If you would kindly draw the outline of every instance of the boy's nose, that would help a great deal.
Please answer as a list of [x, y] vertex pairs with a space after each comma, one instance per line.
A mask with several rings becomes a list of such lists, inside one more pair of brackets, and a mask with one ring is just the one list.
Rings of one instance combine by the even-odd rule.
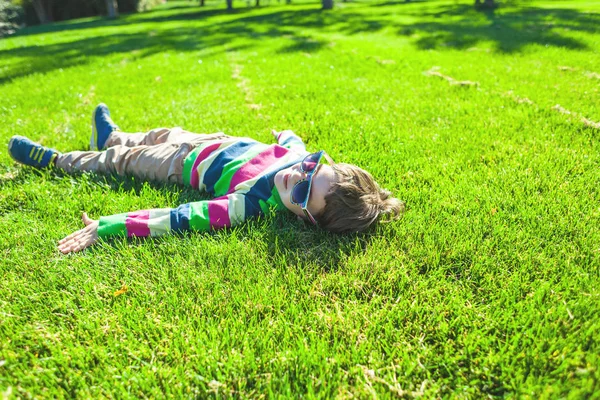
[[300, 179], [302, 179], [306, 177], [306, 173], [302, 171], [301, 167], [299, 165], [295, 165], [293, 168], [296, 173], [300, 176]]

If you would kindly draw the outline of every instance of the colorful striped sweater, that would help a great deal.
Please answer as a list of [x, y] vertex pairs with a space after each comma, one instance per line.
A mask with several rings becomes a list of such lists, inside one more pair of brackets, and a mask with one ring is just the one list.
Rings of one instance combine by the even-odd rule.
[[185, 184], [197, 189], [215, 195], [214, 199], [183, 204], [176, 208], [166, 208], [145, 210], [114, 215], [100, 218], [98, 232], [99, 238], [107, 238], [113, 236], [156, 236], [172, 232], [181, 232], [189, 230], [203, 231], [236, 225], [250, 217], [266, 213], [271, 209], [279, 210], [285, 208], [274, 185], [274, 178], [277, 172], [299, 162], [307, 153], [303, 141], [291, 131], [282, 131], [277, 138], [279, 144], [267, 145], [248, 138], [229, 137], [197, 147], [185, 158], [183, 172], [183, 179]]

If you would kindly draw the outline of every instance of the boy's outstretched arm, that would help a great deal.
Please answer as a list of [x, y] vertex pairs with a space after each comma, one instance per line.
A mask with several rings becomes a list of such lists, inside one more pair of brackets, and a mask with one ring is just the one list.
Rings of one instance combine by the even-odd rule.
[[82, 215], [82, 219], [85, 226], [84, 228], [73, 233], [64, 238], [59, 241], [58, 249], [64, 254], [80, 251], [94, 244], [98, 239], [98, 232], [99, 221], [90, 219], [85, 212]]
[[269, 209], [267, 203], [255, 199], [242, 194], [233, 193], [216, 199], [195, 202], [184, 204], [176, 208], [170, 208], [143, 210], [102, 217], [98, 221], [90, 219], [85, 212], [82, 217], [85, 227], [59, 241], [59, 250], [65, 254], [82, 250], [96, 243], [99, 238], [106, 239], [119, 236], [133, 237], [158, 236], [174, 232], [195, 231], [204, 231], [226, 227], [234, 226], [248, 218], [259, 214], [260, 210], [264, 212]]

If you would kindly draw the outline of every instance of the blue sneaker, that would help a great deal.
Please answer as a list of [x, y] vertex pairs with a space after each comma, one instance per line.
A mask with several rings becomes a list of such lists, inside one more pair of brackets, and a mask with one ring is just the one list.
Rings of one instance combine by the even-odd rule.
[[48, 148], [36, 143], [25, 137], [21, 136], [13, 136], [10, 140], [8, 145], [9, 153], [14, 160], [23, 164], [38, 168], [45, 168], [49, 166], [53, 166], [56, 158], [60, 153], [53, 149]]
[[112, 132], [119, 129], [117, 125], [112, 121], [108, 107], [104, 103], [100, 103], [95, 109], [92, 115], [92, 132], [90, 142], [90, 146], [91, 150], [101, 150], [103, 149], [108, 138]]

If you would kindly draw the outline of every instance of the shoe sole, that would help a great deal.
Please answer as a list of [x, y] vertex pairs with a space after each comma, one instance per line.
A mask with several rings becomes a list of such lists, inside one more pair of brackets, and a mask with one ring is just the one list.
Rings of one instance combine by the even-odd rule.
[[97, 130], [95, 120], [96, 109], [95, 108], [92, 114], [92, 132], [90, 140], [90, 149], [93, 151], [98, 151], [96, 142]]

